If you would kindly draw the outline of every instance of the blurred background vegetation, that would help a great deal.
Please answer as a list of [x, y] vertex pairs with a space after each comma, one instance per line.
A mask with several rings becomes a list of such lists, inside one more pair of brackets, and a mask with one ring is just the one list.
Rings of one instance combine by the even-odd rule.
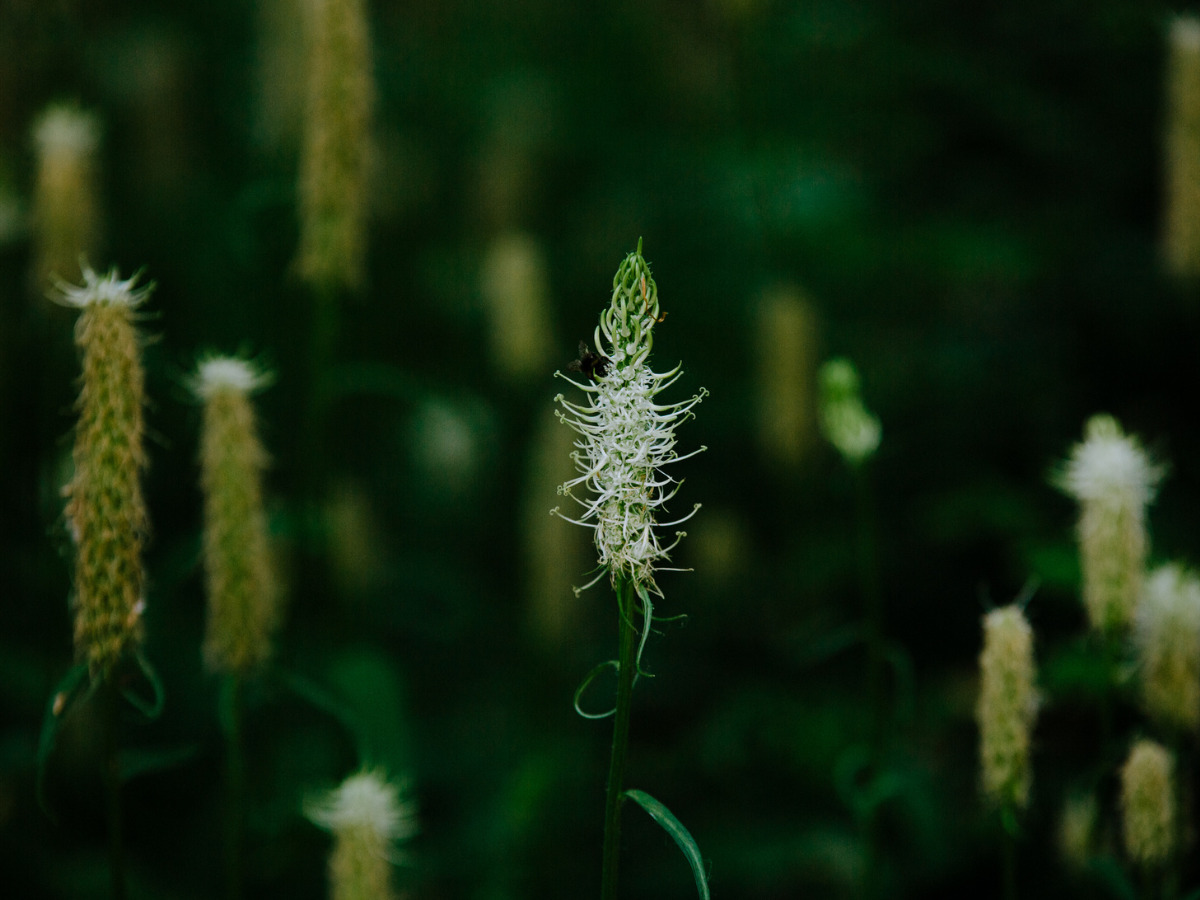
[[[714, 897], [858, 897], [864, 857], [860, 771], [868, 734], [853, 480], [812, 428], [812, 372], [831, 354], [854, 359], [884, 438], [871, 470], [893, 692], [881, 826], [881, 884], [891, 898], [990, 893], [999, 879], [999, 825], [978, 800], [974, 700], [981, 613], [1039, 579], [1031, 606], [1045, 703], [1035, 739], [1033, 802], [1020, 839], [1022, 897], [1118, 894], [1103, 866], [1072, 874], [1054, 837], [1063, 800], [1119, 760], [1125, 748], [1098, 747], [1072, 537], [1074, 508], [1046, 482], [1091, 413], [1110, 411], [1173, 467], [1151, 519], [1155, 557], [1198, 561], [1197, 282], [1168, 276], [1161, 251], [1167, 26], [1181, 5], [1135, 0], [1021, 2], [650, 0], [579, 6], [547, 0], [370, 2], [376, 107], [368, 268], [364, 289], [340, 300], [321, 434], [307, 433], [313, 300], [293, 272], [303, 77], [300, 0], [1, 0], [0, 26], [0, 893], [19, 898], [106, 896], [104, 819], [88, 721], [65, 727], [46, 773], [47, 815], [35, 800], [35, 755], [44, 707], [71, 661], [70, 564], [59, 490], [68, 477], [76, 362], [69, 315], [32, 278], [33, 121], [50, 102], [70, 100], [99, 115], [102, 241], [91, 265], [144, 271], [158, 285], [145, 311], [150, 433], [147, 652], [167, 690], [162, 718], [129, 726], [126, 807], [131, 896], [193, 898], [219, 896], [221, 743], [215, 682], [200, 665], [204, 610], [196, 452], [199, 411], [185, 384], [201, 351], [251, 352], [277, 375], [260, 399], [273, 530], [290, 584], [275, 670], [251, 689], [248, 887], [256, 895], [321, 898], [328, 838], [299, 814], [304, 797], [351, 772], [359, 749], [411, 785], [422, 823], [398, 879], [412, 898], [590, 897], [597, 888], [609, 725], [577, 717], [570, 696], [588, 669], [615, 654], [614, 601], [603, 584], [575, 599], [593, 561], [585, 532], [547, 516], [567, 468], [568, 438], [551, 415], [557, 380], [606, 305], [615, 267], [641, 236], [669, 316], [657, 334], [657, 367], [685, 364], [677, 398], [711, 390], [680, 442], [709, 450], [686, 465], [680, 510], [704, 503], [675, 559], [694, 573], [663, 575], [663, 613], [688, 615], [651, 641], [634, 714], [628, 783], [662, 798], [691, 830], [710, 865]], [[632, 807], [625, 812], [624, 897], [694, 897], [687, 866], [664, 834]], [[514, 280], [544, 301], [517, 337], [505, 332]], [[322, 487], [313, 493], [305, 454], [320, 447]]]

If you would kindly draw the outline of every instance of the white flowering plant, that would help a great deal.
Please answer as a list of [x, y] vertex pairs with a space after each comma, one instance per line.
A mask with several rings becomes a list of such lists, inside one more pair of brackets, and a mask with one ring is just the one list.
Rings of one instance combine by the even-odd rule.
[[[586, 393], [586, 404], [577, 404], [557, 394], [558, 417], [580, 434], [572, 456], [579, 474], [559, 487], [559, 493], [576, 501], [582, 510], [576, 519], [554, 510], [563, 519], [594, 529], [600, 573], [576, 594], [597, 583], [607, 571], [614, 586], [627, 579], [647, 604], [649, 594], [662, 595], [653, 576], [686, 532], [674, 532], [674, 540], [664, 546], [657, 530], [682, 524], [693, 516], [701, 504], [677, 520], [659, 523], [655, 517], [676, 494], [683, 483], [662, 471], [667, 467], [704, 451], [704, 447], [680, 456], [676, 450], [675, 427], [693, 416], [692, 410], [707, 394], [705, 388], [681, 403], [656, 403], [659, 394], [681, 377], [681, 365], [659, 374], [649, 366], [654, 329], [666, 317], [660, 310], [657, 286], [642, 255], [640, 249], [628, 255], [614, 278], [612, 300], [595, 331], [595, 355], [583, 348], [581, 359], [571, 366], [585, 375], [583, 382], [555, 373]], [[576, 490], [587, 490], [588, 497], [578, 496]]]
[[663, 469], [706, 450], [705, 446], [681, 456], [676, 450], [675, 427], [693, 416], [693, 410], [708, 393], [704, 388], [687, 400], [665, 404], [657, 402], [658, 395], [682, 375], [681, 364], [661, 374], [652, 370], [649, 363], [655, 327], [666, 317], [660, 308], [658, 289], [639, 248], [627, 256], [614, 276], [611, 303], [594, 331], [596, 354], [581, 346], [581, 358], [571, 365], [584, 376], [581, 382], [555, 372], [585, 393], [586, 404], [575, 403], [558, 394], [558, 418], [579, 433], [572, 456], [579, 475], [560, 486], [559, 493], [574, 500], [582, 510], [575, 519], [555, 508], [552, 512], [573, 523], [593, 529], [598, 555], [598, 575], [575, 594], [594, 585], [607, 573], [616, 592], [623, 618], [640, 612], [644, 620], [637, 655], [638, 667], [653, 617], [652, 595], [663, 596], [654, 577], [655, 570], [679, 570], [660, 566], [687, 533], [678, 530], [665, 546], [658, 530], [683, 524], [700, 509], [700, 503], [676, 520], [658, 523], [657, 514], [677, 493], [683, 481], [667, 474]]
[[[598, 665], [576, 693], [575, 706], [582, 715], [594, 718], [615, 716], [606, 805], [602, 900], [615, 898], [621, 807], [626, 798], [633, 799], [672, 836], [690, 862], [700, 897], [708, 898], [707, 876], [694, 839], [665, 806], [644, 792], [622, 789], [633, 685], [640, 670], [641, 656], [654, 619], [652, 596], [663, 596], [654, 573], [673, 569], [662, 565], [686, 533], [678, 530], [666, 544], [658, 530], [681, 525], [700, 509], [699, 503], [675, 521], [659, 522], [658, 517], [683, 484], [664, 469], [705, 450], [704, 446], [681, 456], [676, 449], [675, 428], [688, 419], [707, 393], [703, 388], [688, 399], [673, 403], [659, 403], [658, 396], [681, 377], [681, 365], [659, 374], [649, 364], [655, 327], [664, 321], [656, 284], [642, 255], [640, 241], [636, 251], [626, 256], [614, 278], [610, 307], [602, 315], [594, 333], [595, 353], [581, 345], [579, 359], [570, 366], [583, 380], [555, 373], [585, 393], [585, 402], [577, 403], [557, 394], [558, 418], [578, 433], [572, 457], [578, 474], [559, 487], [559, 493], [575, 501], [581, 509], [575, 518], [553, 509], [563, 519], [592, 529], [598, 553], [598, 574], [575, 595], [608, 576], [618, 599], [619, 659]], [[579, 706], [579, 696], [600, 672], [614, 667], [618, 677], [616, 706], [606, 714], [588, 716]]]

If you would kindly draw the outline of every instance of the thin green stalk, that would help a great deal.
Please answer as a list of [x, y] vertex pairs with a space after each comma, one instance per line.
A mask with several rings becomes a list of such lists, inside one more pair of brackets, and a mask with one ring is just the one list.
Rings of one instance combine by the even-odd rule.
[[243, 745], [243, 679], [238, 673], [231, 673], [226, 676], [225, 690], [226, 718], [225, 726], [226, 740], [226, 842], [225, 853], [227, 884], [227, 894], [230, 900], [240, 900], [242, 893], [245, 802], [245, 761]]
[[[884, 606], [878, 566], [873, 502], [868, 475], [863, 465], [852, 466], [857, 502], [857, 546], [859, 586], [863, 597], [867, 653], [866, 690], [870, 719], [869, 750], [869, 779], [877, 779], [883, 764], [888, 713], [883, 681], [884, 669]], [[879, 896], [880, 817], [876, 806], [866, 812], [864, 825], [865, 863], [864, 868], [863, 895], [869, 899]]]
[[1171, 742], [1172, 757], [1175, 761], [1175, 814], [1173, 824], [1172, 852], [1166, 864], [1162, 886], [1162, 900], [1176, 900], [1180, 892], [1180, 873], [1185, 858], [1184, 851], [1188, 843], [1192, 789], [1192, 769], [1190, 763], [1190, 743], [1181, 732], [1175, 730]]
[[871, 757], [873, 765], [878, 765], [882, 755], [887, 714], [883, 685], [884, 645], [884, 607], [878, 567], [873, 500], [868, 476], [863, 465], [858, 465], [853, 469], [857, 506], [857, 546], [859, 586], [863, 597], [868, 658], [867, 675], [867, 695], [871, 713]]
[[631, 584], [623, 579], [617, 582], [619, 639], [618, 685], [614, 721], [614, 730], [607, 787], [605, 819], [601, 900], [615, 900], [616, 896], [620, 837], [620, 815], [623, 798], [623, 782], [628, 742], [634, 680], [636, 675], [636, 630], [633, 623], [635, 593]]
[[102, 762], [102, 779], [104, 789], [109, 846], [110, 892], [112, 900], [123, 900], [126, 896], [120, 784], [121, 780], [119, 751], [120, 743], [119, 727], [121, 697], [110, 673], [105, 677], [98, 695], [102, 706], [102, 726], [104, 734], [104, 750]]
[[1002, 829], [1003, 869], [1004, 900], [1017, 900], [1016, 880], [1016, 838], [1011, 829], [1006, 827]]

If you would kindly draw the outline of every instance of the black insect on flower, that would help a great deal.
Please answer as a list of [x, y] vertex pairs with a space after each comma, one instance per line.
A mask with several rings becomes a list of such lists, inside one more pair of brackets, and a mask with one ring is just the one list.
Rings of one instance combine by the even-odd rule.
[[594, 381], [606, 374], [611, 360], [601, 354], [592, 352], [584, 341], [579, 341], [579, 358], [570, 362], [567, 367], [568, 371], [582, 372], [589, 380]]

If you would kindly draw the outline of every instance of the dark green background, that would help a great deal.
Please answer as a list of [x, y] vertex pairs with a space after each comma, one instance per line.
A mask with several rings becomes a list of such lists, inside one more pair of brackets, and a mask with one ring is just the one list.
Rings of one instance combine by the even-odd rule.
[[[854, 896], [860, 835], [846, 778], [866, 738], [852, 481], [829, 449], [818, 446], [795, 472], [766, 464], [756, 436], [755, 300], [778, 281], [801, 284], [819, 314], [821, 354], [853, 358], [885, 436], [873, 469], [888, 633], [912, 685], [900, 689], [889, 765], [896, 791], [883, 810], [884, 882], [888, 897], [982, 896], [999, 889], [999, 826], [978, 801], [973, 710], [980, 613], [1040, 578], [1032, 606], [1046, 703], [1036, 736], [1034, 796], [1020, 848], [1021, 897], [1116, 895], [1112, 876], [1068, 877], [1054, 850], [1054, 825], [1065, 792], [1105, 778], [1143, 721], [1122, 706], [1118, 746], [1099, 747], [1067, 501], [1046, 480], [1093, 412], [1110, 411], [1173, 467], [1151, 519], [1156, 558], [1197, 559], [1197, 285], [1170, 281], [1160, 267], [1164, 40], [1173, 5], [1154, 2], [890, 2], [381, 2], [371, 2], [378, 132], [387, 148], [372, 228], [368, 288], [341, 303], [336, 349], [343, 384], [319, 443], [330, 481], [350, 480], [371, 499], [380, 566], [367, 585], [339, 587], [306, 534], [304, 459], [311, 298], [288, 274], [297, 239], [294, 147], [265, 148], [257, 118], [256, 14], [250, 2], [0, 1], [0, 184], [28, 198], [35, 172], [29, 127], [48, 102], [71, 98], [102, 115], [106, 254], [93, 265], [144, 270], [159, 285], [147, 307], [151, 517], [147, 653], [165, 681], [167, 710], [157, 723], [130, 722], [127, 745], [153, 768], [126, 785], [132, 897], [219, 896], [221, 745], [216, 683], [200, 666], [203, 607], [195, 453], [198, 412], [183, 383], [202, 349], [257, 353], [278, 376], [260, 400], [274, 522], [293, 574], [277, 665], [324, 688], [356, 716], [375, 761], [410, 779], [423, 824], [397, 880], [424, 900], [588, 897], [597, 891], [608, 724], [576, 717], [570, 695], [590, 666], [615, 654], [614, 602], [602, 584], [575, 601], [570, 636], [550, 646], [531, 628], [520, 551], [522, 489], [536, 425], [564, 385], [552, 379], [606, 305], [613, 271], [641, 236], [669, 315], [655, 345], [659, 365], [685, 362], [677, 400], [704, 385], [712, 394], [680, 432], [681, 449], [710, 448], [686, 465], [682, 501], [705, 503], [676, 559], [695, 573], [663, 576], [664, 612], [689, 615], [651, 642], [634, 714], [629, 783], [665, 801], [691, 830], [710, 864], [713, 896], [745, 899]], [[34, 800], [35, 750], [44, 704], [70, 663], [69, 562], [59, 500], [76, 370], [68, 316], [29, 291], [30, 242], [19, 234], [0, 246], [0, 894], [25, 898], [106, 896], [104, 826], [86, 717], [63, 739], [47, 773], [53, 822]], [[326, 837], [299, 816], [302, 797], [355, 767], [355, 741], [333, 717], [272, 678], [252, 688], [249, 873], [252, 896], [323, 897]], [[508, 227], [535, 234], [546, 254], [556, 333], [546, 377], [514, 387], [492, 369], [478, 271], [488, 241]], [[481, 453], [469, 482], [443, 486], [413, 463], [416, 413], [433, 397], [469, 412]], [[623, 897], [694, 897], [688, 868], [665, 835], [633, 807], [626, 811]], [[733, 569], [715, 578], [695, 551], [708, 515], [733, 524], [742, 548]], [[528, 166], [518, 200], [497, 209], [482, 188], [499, 147]]]

